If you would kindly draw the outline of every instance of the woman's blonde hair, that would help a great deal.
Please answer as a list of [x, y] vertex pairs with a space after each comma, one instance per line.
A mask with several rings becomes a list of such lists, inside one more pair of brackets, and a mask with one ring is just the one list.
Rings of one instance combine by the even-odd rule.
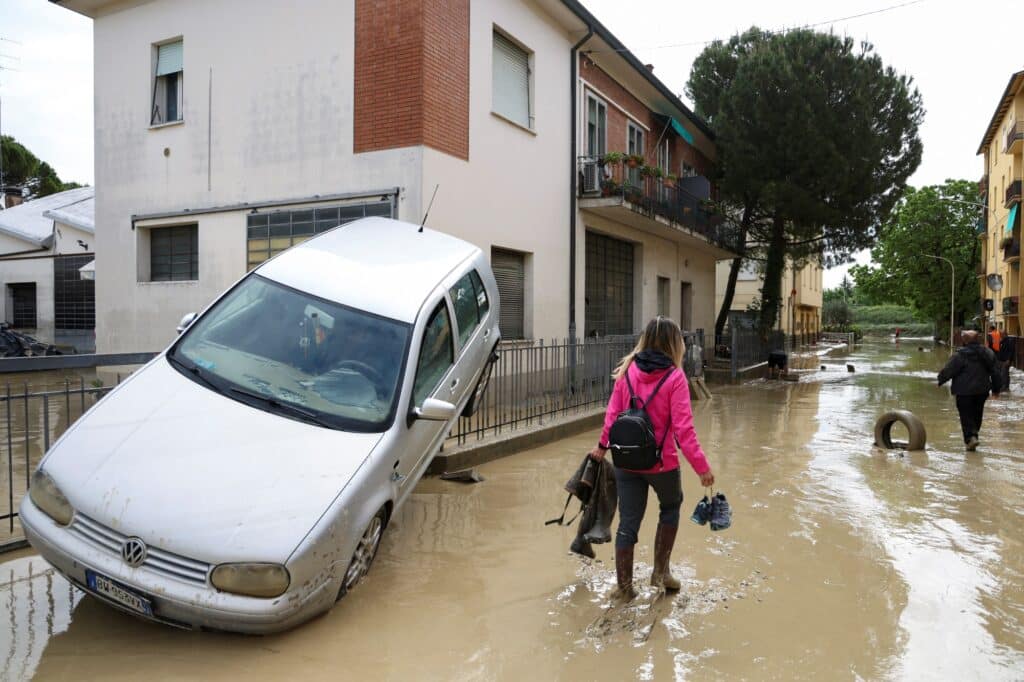
[[622, 358], [613, 373], [613, 379], [619, 379], [624, 375], [637, 354], [645, 350], [659, 351], [671, 358], [675, 366], [681, 368], [686, 348], [681, 329], [676, 322], [669, 318], [659, 315], [648, 323], [637, 344], [632, 351]]

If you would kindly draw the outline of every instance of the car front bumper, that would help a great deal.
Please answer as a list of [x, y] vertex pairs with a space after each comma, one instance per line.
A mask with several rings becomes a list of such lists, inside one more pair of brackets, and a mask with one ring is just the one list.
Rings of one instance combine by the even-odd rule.
[[[306, 593], [301, 593], [293, 586], [280, 597], [269, 599], [254, 598], [220, 592], [208, 584], [204, 587], [173, 579], [144, 568], [131, 568], [118, 557], [80, 539], [45, 515], [25, 496], [19, 510], [20, 521], [30, 544], [48, 562], [78, 588], [109, 605], [137, 617], [181, 628], [220, 630], [253, 634], [264, 634], [288, 630], [326, 609], [334, 602], [333, 582], [329, 581]], [[143, 595], [152, 602], [152, 616], [136, 612], [88, 588], [86, 570], [105, 576]]]

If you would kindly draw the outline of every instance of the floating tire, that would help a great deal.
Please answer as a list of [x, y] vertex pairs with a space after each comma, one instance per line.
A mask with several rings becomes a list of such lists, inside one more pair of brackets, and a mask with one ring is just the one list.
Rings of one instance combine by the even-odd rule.
[[[912, 412], [905, 410], [894, 410], [881, 415], [876, 422], [874, 430], [875, 445], [888, 449], [921, 450], [925, 449], [927, 435], [924, 425]], [[892, 426], [898, 422], [905, 426], [909, 435], [909, 440], [905, 443], [892, 441], [891, 434]]]

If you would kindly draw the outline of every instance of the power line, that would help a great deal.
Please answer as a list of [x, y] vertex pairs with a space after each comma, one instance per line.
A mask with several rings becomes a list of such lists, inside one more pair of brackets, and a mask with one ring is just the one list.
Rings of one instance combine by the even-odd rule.
[[[887, 12], [922, 3], [926, 0], [909, 0], [902, 3], [852, 15], [807, 24], [791, 28], [763, 31], [769, 35], [783, 34], [793, 30], [813, 28]], [[652, 50], [669, 49], [709, 45], [723, 40], [718, 38], [710, 40], [698, 41], [641, 48], [638, 50]], [[587, 52], [623, 52], [632, 50], [616, 50], [590, 50]]]

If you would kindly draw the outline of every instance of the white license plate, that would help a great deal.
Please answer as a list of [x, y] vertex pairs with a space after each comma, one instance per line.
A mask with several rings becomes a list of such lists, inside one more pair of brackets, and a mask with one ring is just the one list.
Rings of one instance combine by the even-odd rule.
[[92, 590], [136, 612], [146, 615], [152, 616], [152, 606], [149, 600], [111, 580], [90, 570], [86, 570], [87, 585]]

